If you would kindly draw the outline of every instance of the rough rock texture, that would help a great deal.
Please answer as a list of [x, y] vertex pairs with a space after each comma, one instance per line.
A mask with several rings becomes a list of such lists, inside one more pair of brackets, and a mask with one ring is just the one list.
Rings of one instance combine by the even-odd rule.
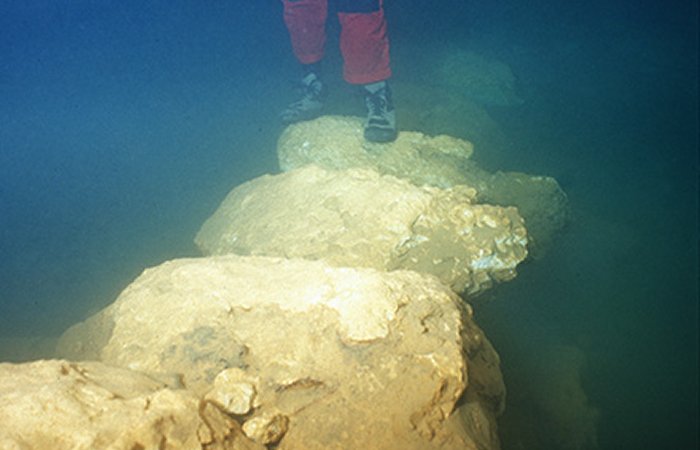
[[473, 145], [469, 142], [445, 135], [430, 137], [418, 132], [401, 132], [394, 143], [386, 144], [376, 144], [365, 140], [363, 134], [363, 119], [355, 117], [323, 116], [317, 119], [292, 125], [285, 130], [278, 141], [278, 156], [281, 170], [287, 171], [313, 162], [328, 169], [373, 168], [381, 172], [410, 180], [419, 185], [426, 184], [444, 188], [463, 183], [454, 182], [463, 178], [462, 166], [467, 163], [473, 152]]
[[429, 185], [444, 188], [465, 184], [477, 190], [477, 202], [505, 206], [516, 206], [524, 219], [529, 235], [533, 238], [529, 249], [537, 256], [546, 249], [551, 241], [568, 221], [568, 200], [554, 178], [504, 172], [489, 173], [470, 160], [473, 150], [469, 142], [446, 136], [429, 137], [417, 132], [401, 132], [395, 142], [390, 144], [375, 144], [365, 141], [362, 134], [363, 124], [362, 119], [352, 117], [324, 116], [315, 120], [291, 125], [283, 133], [278, 142], [278, 156], [281, 169], [287, 171], [312, 163], [331, 169], [371, 168], [381, 173], [407, 179], [418, 186]]
[[567, 196], [554, 178], [546, 176], [537, 176], [516, 172], [499, 172], [489, 175], [485, 183], [486, 187], [477, 196], [478, 200], [497, 205], [514, 205], [523, 217], [528, 231], [530, 255], [536, 258], [541, 257], [552, 244], [554, 240], [569, 222], [570, 218], [570, 210]]
[[[331, 171], [312, 165], [278, 175], [261, 177], [235, 188], [227, 197], [213, 216], [206, 221], [194, 241], [205, 254], [223, 254], [230, 253], [322, 259], [336, 266], [370, 267], [382, 270], [409, 269], [436, 275], [456, 292], [474, 294], [491, 287], [494, 281], [506, 281], [516, 276], [515, 267], [526, 257], [527, 236], [522, 221], [515, 208], [473, 204], [474, 190], [463, 185], [445, 190], [432, 187], [417, 187], [406, 181], [365, 169]], [[465, 151], [463, 147], [455, 147], [454, 152]]]
[[280, 137], [277, 150], [280, 167], [285, 172], [312, 163], [331, 169], [343, 170], [349, 168], [372, 168], [380, 172], [409, 180], [418, 185], [426, 184], [437, 187], [446, 188], [458, 184], [466, 184], [464, 165], [472, 164], [469, 160], [473, 152], [473, 145], [469, 142], [445, 135], [430, 137], [418, 132], [401, 132], [395, 142], [388, 144], [377, 144], [366, 141], [363, 136], [363, 119], [355, 117], [331, 116], [323, 116], [317, 119], [292, 125], [285, 130]]
[[191, 392], [171, 388], [142, 374], [94, 362], [74, 363], [63, 360], [51, 360], [20, 364], [0, 363], [0, 449], [49, 449], [53, 450], [132, 449], [196, 449], [261, 450], [265, 448], [245, 438], [238, 423], [229, 418], [212, 404], [204, 406]]
[[171, 261], [145, 272], [108, 308], [68, 331], [61, 339], [59, 351], [72, 358], [94, 358], [152, 373], [180, 373], [183, 384], [233, 414], [242, 414], [243, 431], [260, 443], [278, 443], [278, 449], [328, 450], [333, 449], [491, 449], [499, 447], [493, 417], [503, 409], [504, 391], [497, 355], [471, 317], [471, 308], [433, 277], [409, 271], [381, 272], [369, 269], [333, 268], [323, 262], [231, 255]]

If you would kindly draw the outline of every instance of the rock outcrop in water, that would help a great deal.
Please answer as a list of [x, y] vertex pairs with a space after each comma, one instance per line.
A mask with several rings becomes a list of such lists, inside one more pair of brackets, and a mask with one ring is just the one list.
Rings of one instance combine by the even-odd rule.
[[473, 322], [470, 308], [435, 278], [410, 271], [383, 272], [370, 269], [334, 268], [322, 262], [231, 255], [172, 261], [144, 272], [111, 306], [65, 333], [60, 345], [61, 353], [72, 359], [98, 359], [116, 365], [159, 376], [179, 373], [185, 387], [241, 420], [244, 433], [261, 444], [278, 444], [280, 449], [433, 449], [498, 448], [494, 417], [503, 409], [504, 388], [500, 375], [498, 357], [481, 330]]
[[239, 424], [214, 405], [202, 405], [197, 396], [187, 390], [168, 387], [165, 383], [134, 371], [94, 362], [75, 363], [63, 360], [53, 360], [19, 364], [0, 364], [0, 450], [25, 449], [78, 450], [111, 449], [186, 449], [205, 448], [215, 450], [264, 450], [264, 446], [257, 444], [245, 436]]
[[446, 189], [427, 186], [418, 187], [407, 181], [366, 169], [330, 170], [311, 165], [278, 175], [261, 177], [235, 188], [202, 227], [195, 241], [204, 254], [225, 254], [230, 253], [289, 257], [324, 260], [337, 267], [369, 267], [381, 270], [408, 269], [436, 275], [456, 292], [472, 295], [491, 287], [494, 281], [508, 281], [516, 276], [516, 267], [527, 255], [527, 235], [522, 219], [514, 208], [475, 204], [475, 190], [461, 185]]
[[326, 117], [289, 127], [280, 139], [279, 156], [284, 173], [257, 178], [235, 188], [195, 238], [206, 257], [170, 261], [142, 273], [110, 306], [67, 331], [59, 341], [58, 356], [70, 360], [97, 360], [101, 363], [77, 363], [64, 360], [0, 366], [0, 448], [48, 448], [107, 448], [338, 450], [365, 449], [499, 449], [495, 418], [503, 409], [505, 392], [497, 354], [473, 319], [471, 309], [456, 293], [469, 297], [516, 275], [516, 266], [526, 258], [530, 235], [542, 246], [561, 225], [567, 200], [553, 179], [519, 174], [487, 173], [471, 162], [472, 144], [455, 138], [403, 132], [393, 145], [368, 144], [362, 139], [360, 119]]
[[362, 119], [351, 117], [327, 116], [312, 121], [299, 123], [287, 128], [280, 138], [278, 144], [278, 156], [281, 169], [287, 171], [309, 164], [316, 164], [329, 169], [369, 168], [407, 180], [418, 186], [428, 185], [446, 189], [460, 184], [475, 189], [477, 203], [505, 206], [515, 206], [523, 218], [531, 240], [529, 244], [530, 252], [536, 257], [543, 253], [558, 233], [567, 223], [569, 214], [567, 197], [553, 178], [514, 172], [488, 172], [481, 168], [471, 159], [474, 150], [470, 142], [447, 136], [430, 137], [418, 132], [401, 132], [397, 140], [390, 144], [373, 144], [364, 140], [362, 132]]

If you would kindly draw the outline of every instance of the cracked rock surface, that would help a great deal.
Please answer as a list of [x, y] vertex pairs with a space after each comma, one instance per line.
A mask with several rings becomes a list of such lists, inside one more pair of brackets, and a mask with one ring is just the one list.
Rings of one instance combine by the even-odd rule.
[[263, 450], [264, 448], [245, 437], [239, 425], [212, 405], [201, 407], [199, 399], [189, 391], [171, 388], [161, 382], [140, 373], [95, 362], [76, 363], [63, 360], [43, 360], [24, 364], [0, 363], [0, 449], [49, 449], [53, 450], [134, 449], [160, 449]]
[[430, 136], [414, 131], [402, 131], [395, 142], [387, 144], [368, 143], [363, 137], [363, 120], [355, 117], [323, 116], [314, 120], [291, 125], [285, 129], [278, 141], [277, 151], [280, 168], [285, 172], [310, 164], [315, 164], [331, 170], [341, 170], [351, 168], [366, 168], [407, 180], [418, 186], [428, 185], [445, 189], [459, 185], [469, 186], [474, 189], [476, 202], [501, 206], [515, 206], [524, 220], [531, 240], [529, 248], [531, 255], [541, 257], [558, 234], [569, 221], [569, 208], [567, 196], [554, 178], [515, 172], [488, 172], [471, 159], [475, 150], [471, 142], [445, 135]]
[[492, 286], [494, 281], [506, 281], [515, 277], [517, 265], [527, 257], [527, 234], [522, 219], [515, 208], [475, 204], [475, 190], [465, 186], [442, 189], [428, 186], [418, 187], [405, 180], [366, 169], [328, 170], [312, 164], [283, 174], [262, 176], [235, 188], [200, 229], [195, 241], [205, 255], [232, 254], [294, 257], [325, 261], [337, 267], [368, 267], [380, 270], [410, 269], [435, 275], [457, 293], [476, 294]]
[[259, 444], [276, 444], [278, 449], [428, 449], [498, 448], [494, 417], [503, 409], [504, 391], [497, 354], [472, 318], [471, 308], [433, 276], [407, 271], [382, 272], [371, 269], [335, 268], [321, 261], [228, 255], [202, 258], [174, 260], [145, 271], [109, 307], [67, 331], [59, 345], [61, 353], [74, 359], [92, 358], [158, 376], [177, 373], [183, 385], [238, 420], [244, 433]]

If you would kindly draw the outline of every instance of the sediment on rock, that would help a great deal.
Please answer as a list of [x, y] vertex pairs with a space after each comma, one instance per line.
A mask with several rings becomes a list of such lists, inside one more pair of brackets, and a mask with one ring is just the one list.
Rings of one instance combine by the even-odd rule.
[[[434, 277], [411, 271], [382, 272], [371, 269], [336, 268], [319, 261], [229, 255], [171, 261], [148, 270], [130, 285], [111, 306], [65, 333], [60, 342], [60, 352], [76, 360], [92, 335], [110, 335], [98, 353], [102, 361], [159, 376], [180, 374], [183, 386], [241, 420], [243, 433], [260, 444], [276, 443], [282, 449], [431, 449], [498, 448], [494, 417], [501, 411], [504, 391], [496, 354], [472, 318], [471, 308]], [[109, 330], [100, 329], [105, 324], [111, 324]]]

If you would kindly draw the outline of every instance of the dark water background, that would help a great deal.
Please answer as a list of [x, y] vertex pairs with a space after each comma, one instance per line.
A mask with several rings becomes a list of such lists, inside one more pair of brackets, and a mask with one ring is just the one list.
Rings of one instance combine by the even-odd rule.
[[[548, 418], [528, 400], [534, 391], [547, 389], [545, 347], [575, 348], [583, 358], [573, 364], [590, 404], [599, 410], [598, 443], [602, 449], [698, 448], [698, 11], [697, 2], [625, 1], [518, 1], [386, 0], [393, 48], [398, 55], [457, 42], [509, 64], [518, 79], [524, 102], [521, 106], [488, 110], [508, 136], [508, 145], [476, 150], [477, 159], [486, 167], [555, 176], [569, 194], [573, 221], [545, 258], [523, 265], [518, 279], [495, 290], [489, 300], [477, 305], [477, 319], [500, 352], [509, 393], [509, 409], [501, 422], [504, 449], [563, 447], [550, 436]], [[0, 341], [0, 359], [17, 361], [47, 354], [43, 341], [106, 305], [144, 268], [175, 257], [197, 254], [191, 239], [231, 187], [261, 174], [276, 171], [275, 141], [282, 128], [275, 119], [295, 72], [278, 1], [9, 1], [0, 5]], [[403, 58], [395, 64], [396, 80], [432, 70]]]

